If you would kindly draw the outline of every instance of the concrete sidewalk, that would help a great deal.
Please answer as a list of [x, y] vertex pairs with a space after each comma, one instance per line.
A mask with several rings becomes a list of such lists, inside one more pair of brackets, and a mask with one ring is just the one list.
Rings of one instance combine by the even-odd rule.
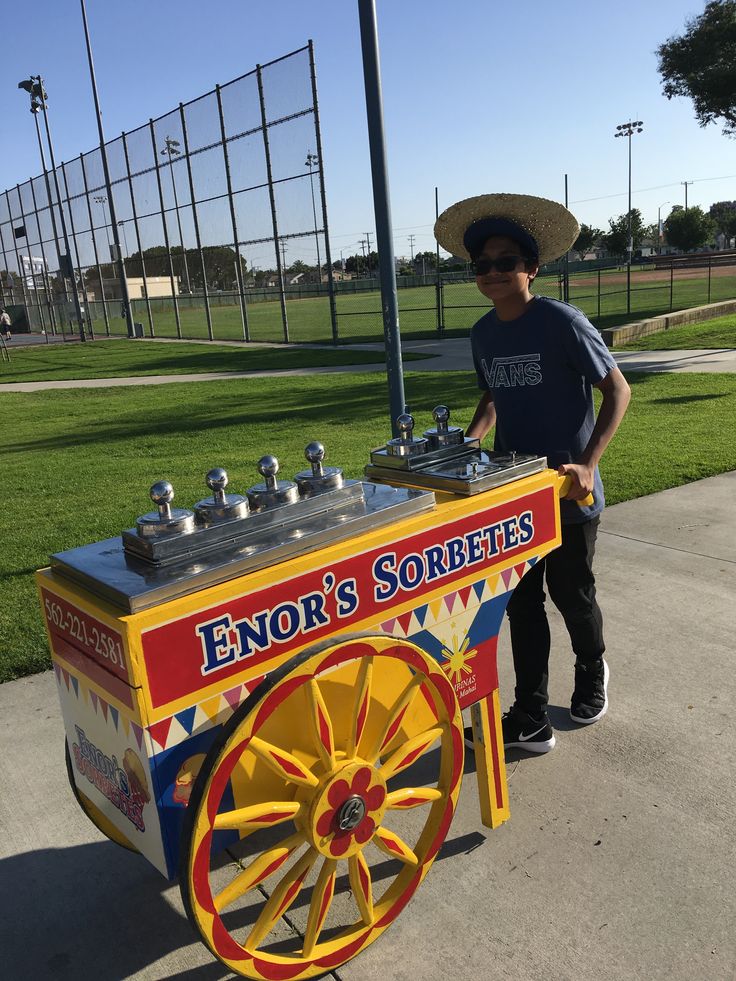
[[[734, 677], [734, 597], [736, 593], [736, 476], [733, 472], [607, 509], [598, 548], [598, 576], [611, 663], [610, 713], [588, 729], [573, 726], [567, 715], [573, 663], [558, 616], [552, 618], [551, 716], [559, 737], [556, 749], [543, 757], [508, 754], [512, 819], [493, 833], [480, 825], [473, 758], [469, 753], [457, 813], [440, 856], [411, 903], [377, 943], [328, 977], [345, 981], [574, 981], [694, 981], [732, 981], [736, 976], [736, 896], [734, 892], [736, 787], [736, 681]], [[52, 671], [0, 686], [0, 946], [3, 976], [12, 981], [59, 981], [181, 978], [204, 981], [233, 977], [200, 944], [183, 914], [177, 884], [169, 884], [144, 860], [105, 840], [82, 814], [68, 789], [64, 767], [63, 733]], [[504, 632], [498, 649], [504, 706], [513, 698], [508, 638]]]
[[[92, 388], [170, 384], [264, 377], [281, 377], [341, 373], [385, 372], [385, 366], [378, 362], [374, 364], [349, 365], [283, 370], [199, 373], [31, 382], [2, 383], [0, 374], [0, 392], [30, 392], [53, 389]], [[716, 350], [629, 352], [611, 352], [622, 371], [708, 372], [736, 372], [736, 349], [720, 349]], [[403, 352], [427, 356], [427, 361], [406, 361], [403, 371], [474, 371], [468, 338], [448, 338], [448, 339], [404, 341], [402, 345]], [[381, 343], [354, 345], [356, 350], [383, 351], [385, 346]]]

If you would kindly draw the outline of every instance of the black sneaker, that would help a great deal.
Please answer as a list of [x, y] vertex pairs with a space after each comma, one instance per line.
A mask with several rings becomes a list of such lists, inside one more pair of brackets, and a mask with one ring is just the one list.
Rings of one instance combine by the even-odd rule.
[[575, 687], [571, 701], [570, 716], [572, 720], [580, 724], [586, 725], [594, 723], [606, 714], [608, 707], [607, 688], [609, 676], [609, 669], [606, 661], [602, 658], [588, 664], [577, 662], [575, 666]]
[[505, 748], [519, 748], [529, 752], [538, 753], [545, 753], [554, 748], [556, 742], [554, 733], [546, 713], [535, 719], [514, 705], [502, 718], [503, 743]]

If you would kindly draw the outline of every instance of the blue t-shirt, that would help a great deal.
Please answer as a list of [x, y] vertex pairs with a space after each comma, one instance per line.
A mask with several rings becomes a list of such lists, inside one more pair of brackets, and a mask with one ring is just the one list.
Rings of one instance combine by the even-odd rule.
[[[568, 304], [545, 297], [535, 297], [522, 316], [512, 321], [500, 321], [493, 309], [482, 317], [471, 329], [471, 346], [479, 387], [492, 395], [496, 413], [494, 449], [506, 452], [513, 450], [547, 457], [549, 466], [555, 469], [564, 463], [575, 463], [587, 445], [595, 423], [592, 386], [600, 382], [616, 366], [599, 333], [580, 310]], [[583, 508], [573, 501], [561, 501], [563, 523], [583, 522], [599, 514], [605, 504], [602, 481], [596, 467], [593, 506]]]

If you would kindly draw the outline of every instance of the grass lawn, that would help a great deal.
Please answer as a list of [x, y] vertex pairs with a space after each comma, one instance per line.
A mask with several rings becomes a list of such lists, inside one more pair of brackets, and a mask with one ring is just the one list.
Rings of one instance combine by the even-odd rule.
[[[342, 466], [348, 476], [360, 476], [370, 448], [389, 438], [385, 373], [340, 374], [328, 377], [263, 378], [100, 390], [58, 390], [28, 394], [0, 393], [3, 424], [0, 435], [4, 508], [0, 509], [0, 591], [0, 682], [39, 671], [50, 666], [32, 574], [54, 552], [117, 535], [151, 507], [147, 491], [153, 482], [166, 476], [176, 486], [176, 504], [187, 507], [208, 494], [203, 474], [216, 464], [227, 467], [234, 492], [241, 491], [260, 480], [254, 464], [266, 451], [278, 455], [285, 478], [304, 467], [303, 448], [313, 438], [325, 442], [330, 464]], [[629, 412], [604, 459], [603, 471], [610, 503], [628, 499], [736, 468], [736, 446], [732, 437], [736, 403], [736, 376], [728, 374], [636, 374], [629, 376], [634, 395]], [[406, 372], [407, 401], [415, 407], [418, 429], [431, 425], [431, 408], [442, 401], [452, 406], [454, 421], [467, 426], [479, 393], [468, 373]]]
[[[216, 372], [281, 370], [380, 363], [385, 362], [384, 353], [338, 348], [333, 349], [233, 347], [187, 343], [130, 342], [126, 340], [102, 340], [84, 344], [48, 345], [11, 349], [11, 363], [0, 363], [0, 385], [5, 382], [20, 382]], [[402, 359], [408, 361], [418, 359], [423, 355], [406, 353]]]
[[[632, 268], [631, 314], [626, 312], [626, 293], [622, 270], [601, 270], [599, 303], [596, 270], [572, 274], [570, 278], [570, 299], [600, 328], [611, 327], [674, 310], [687, 308], [736, 297], [736, 276], [712, 276], [709, 289], [706, 270], [673, 281], [671, 295], [669, 270], [660, 270], [658, 278], [651, 267]], [[382, 304], [380, 291], [340, 292], [336, 299], [339, 343], [379, 340], [383, 337]], [[286, 299], [289, 339], [295, 342], [332, 343], [329, 300], [325, 297]], [[436, 286], [427, 286], [398, 289], [400, 327], [404, 337], [434, 336], [437, 332]], [[443, 326], [448, 333], [465, 332], [489, 307], [472, 282], [449, 282], [443, 285]], [[280, 301], [252, 302], [248, 307], [250, 340], [280, 342], [284, 340]], [[235, 304], [219, 305], [213, 299], [211, 310], [214, 337], [220, 340], [242, 340], [241, 308]], [[182, 298], [180, 302], [181, 334], [187, 338], [207, 338], [209, 333], [202, 301]], [[177, 337], [173, 309], [167, 309], [168, 301], [152, 301], [154, 328], [157, 337]], [[539, 276], [534, 287], [539, 294], [559, 298], [558, 276]], [[145, 302], [134, 301], [134, 318], [143, 324], [148, 336], [149, 327]], [[124, 336], [128, 331], [120, 317], [109, 320], [112, 334]], [[96, 320], [95, 331], [104, 336], [104, 321]], [[110, 304], [110, 313], [118, 313], [116, 305]], [[185, 305], [194, 302], [192, 309]]]
[[677, 326], [631, 342], [621, 346], [619, 350], [686, 350], [736, 348], [736, 313], [706, 321]]

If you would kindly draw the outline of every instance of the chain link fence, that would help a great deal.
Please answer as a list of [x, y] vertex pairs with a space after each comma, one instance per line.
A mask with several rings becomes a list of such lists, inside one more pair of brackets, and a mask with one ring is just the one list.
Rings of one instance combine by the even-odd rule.
[[[611, 263], [570, 263], [568, 301], [581, 309], [599, 329], [736, 297], [736, 255], [714, 256], [703, 258], [667, 257], [632, 266], [630, 310], [627, 314], [627, 275], [625, 266]], [[491, 306], [478, 290], [469, 267], [462, 271], [397, 278], [400, 324], [402, 338], [430, 338], [438, 335], [467, 334], [470, 328]], [[380, 285], [375, 279], [336, 283], [338, 338], [341, 343], [373, 342], [384, 339]], [[541, 269], [532, 289], [534, 293], [562, 300], [566, 294], [562, 265], [552, 264]]]
[[[93, 336], [122, 336], [127, 332], [115, 259], [115, 238], [120, 242], [136, 326], [150, 337], [281, 342], [352, 343], [384, 340], [382, 301], [377, 277], [335, 281], [330, 252], [314, 55], [311, 43], [255, 70], [106, 143], [111, 183], [107, 189], [99, 147], [61, 164], [56, 171], [70, 242], [73, 275], [59, 271], [59, 203], [47, 173], [0, 193], [0, 300], [13, 315], [13, 329], [77, 337], [74, 290], [78, 291], [87, 328]], [[534, 292], [562, 299], [565, 295], [601, 328], [736, 296], [736, 255], [704, 257], [661, 257], [632, 267], [630, 295], [625, 267], [598, 263], [570, 263], [568, 285], [558, 264], [541, 269]], [[418, 338], [466, 332], [488, 307], [469, 269], [450, 272], [426, 269], [423, 275], [397, 277], [401, 336]], [[111, 227], [108, 194], [112, 195], [119, 228]]]
[[[106, 143], [111, 185], [106, 187], [100, 148], [58, 165], [57, 173], [70, 241], [73, 276], [60, 272], [59, 203], [45, 174], [0, 193], [0, 303], [23, 310], [26, 329], [77, 336], [72, 290], [78, 291], [87, 328], [93, 336], [125, 335], [127, 328], [121, 307], [122, 292], [117, 274], [115, 237], [120, 241], [135, 321], [152, 337], [258, 340], [334, 340], [336, 327], [314, 56], [311, 44], [269, 63]], [[297, 258], [306, 267], [326, 268], [326, 284], [309, 292], [304, 276], [286, 272]], [[111, 192], [119, 228], [113, 235], [108, 197]]]

